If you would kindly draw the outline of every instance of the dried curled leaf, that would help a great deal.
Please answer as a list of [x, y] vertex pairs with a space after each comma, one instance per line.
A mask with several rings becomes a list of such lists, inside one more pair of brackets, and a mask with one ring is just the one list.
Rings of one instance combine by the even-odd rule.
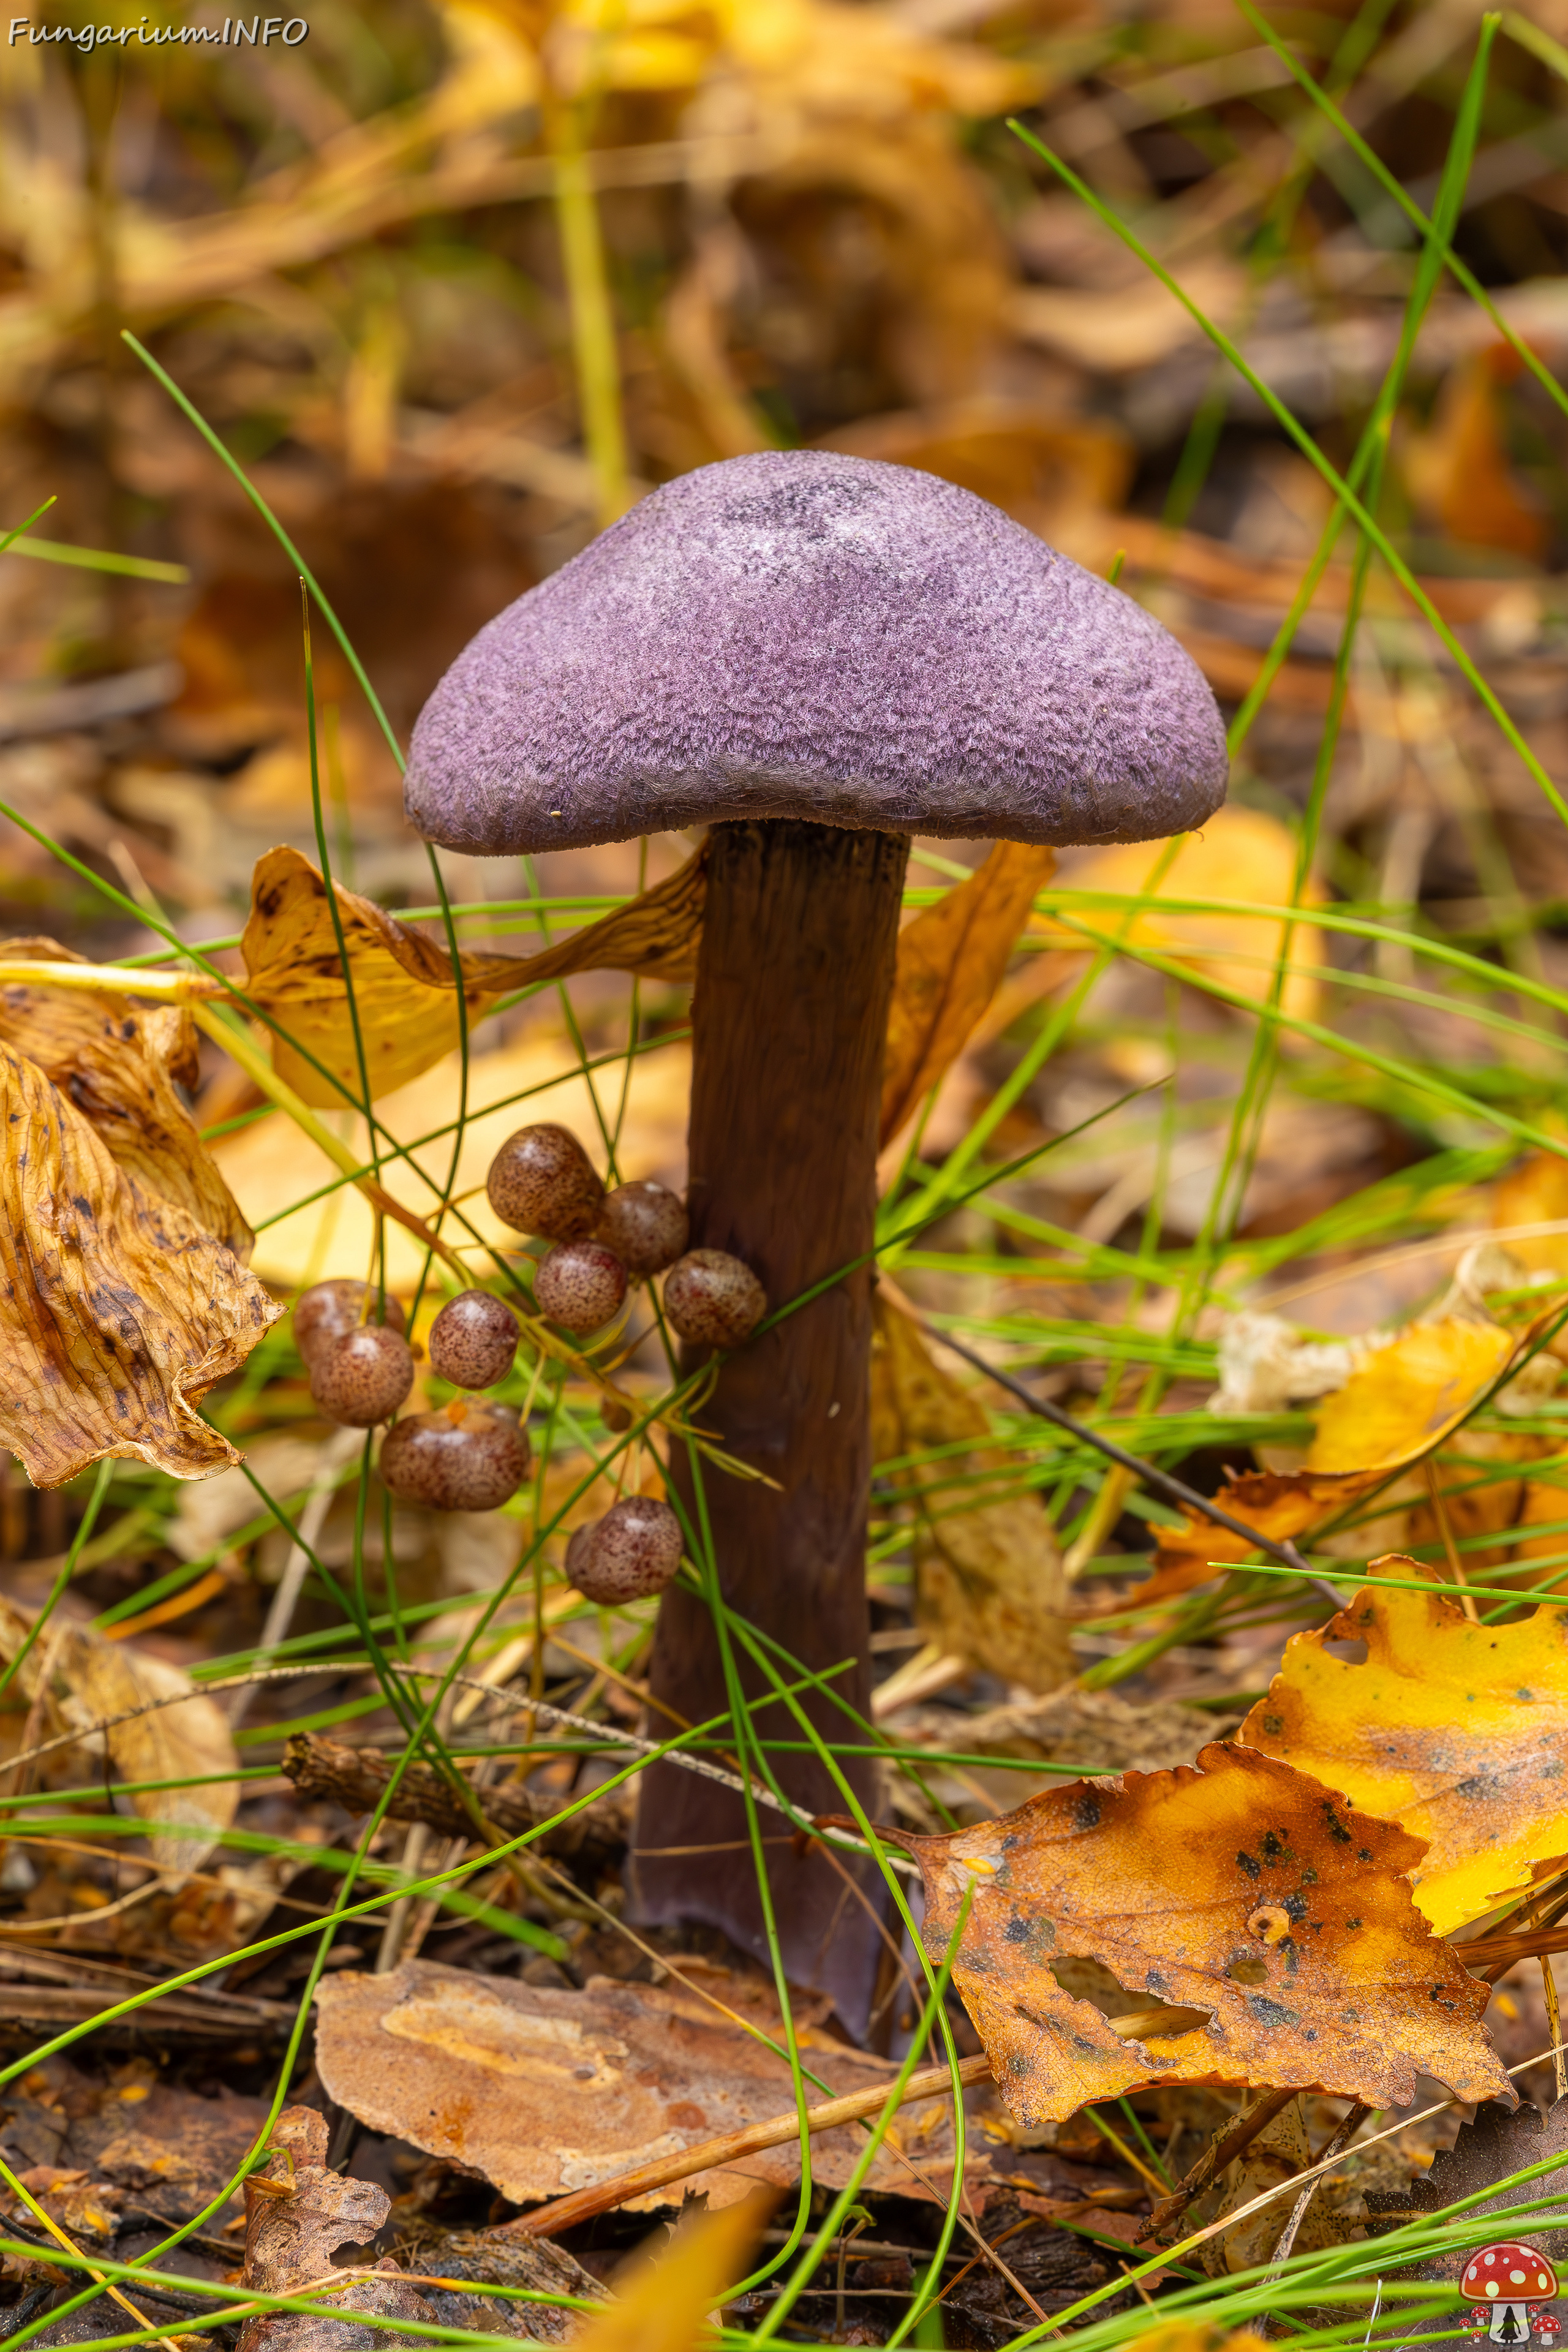
[[1056, 1689], [1075, 1672], [1063, 1606], [1065, 1590], [1060, 1559], [1041, 1499], [1032, 1491], [974, 1504], [951, 1482], [998, 1462], [984, 1406], [934, 1362], [916, 1323], [891, 1302], [885, 1286], [876, 1297], [872, 1374], [873, 1453], [884, 1462], [969, 1439], [979, 1441], [973, 1452], [912, 1465], [899, 1474], [918, 1510], [919, 1613], [921, 1626], [942, 1648], [1039, 1693]]
[[[41, 1708], [50, 1738], [67, 1731], [102, 1737], [120, 1778], [128, 1782], [203, 1780], [206, 1785], [147, 1790], [129, 1801], [142, 1818], [189, 1827], [189, 1836], [172, 1827], [150, 1840], [155, 1860], [174, 1870], [195, 1870], [211, 1851], [216, 1833], [232, 1824], [238, 1801], [238, 1782], [208, 1778], [237, 1771], [237, 1759], [227, 1718], [216, 1701], [196, 1690], [186, 1675], [172, 1664], [61, 1616], [44, 1628], [12, 1679], [17, 1702]], [[34, 1615], [0, 1597], [0, 1664], [15, 1656], [33, 1626]]]
[[[311, 1055], [357, 1097], [361, 1090], [359, 1066], [337, 940], [321, 875], [299, 851], [279, 846], [258, 860], [253, 875], [251, 909], [242, 940], [249, 994], [302, 1047], [274, 1038], [274, 1064], [279, 1075], [313, 1108], [342, 1108], [344, 1097], [303, 1055]], [[399, 922], [374, 902], [334, 884], [354, 985], [354, 995], [373, 1097], [377, 1098], [428, 1070], [459, 1043], [455, 977], [447, 947]], [[667, 881], [557, 945], [529, 958], [465, 952], [459, 961], [469, 1022], [478, 1021], [504, 993], [587, 970], [613, 969], [669, 982], [693, 979], [705, 891], [705, 865], [700, 851]]]
[[[1367, 1353], [1345, 1384], [1324, 1399], [1303, 1470], [1292, 1473], [1254, 1472], [1233, 1476], [1217, 1496], [1227, 1511], [1275, 1542], [1294, 1540], [1432, 1453], [1469, 1417], [1560, 1307], [1560, 1301], [1521, 1331], [1459, 1316], [1412, 1326], [1390, 1344]], [[1152, 1577], [1138, 1589], [1141, 1602], [1172, 1597], [1206, 1580], [1214, 1567], [1250, 1557], [1246, 1539], [1191, 1511], [1180, 1529], [1162, 1529]]]
[[0, 1182], [0, 1441], [20, 1458], [35, 1486], [58, 1486], [104, 1456], [139, 1458], [177, 1477], [198, 1478], [237, 1461], [236, 1450], [195, 1412], [194, 1400], [240, 1365], [281, 1310], [232, 1254], [183, 1207], [146, 1191], [118, 1165], [87, 1118], [31, 1062], [0, 1044], [0, 1079], [9, 1140]]
[[380, 2263], [372, 2271], [349, 2272], [341, 2287], [325, 2284], [334, 2271], [333, 2255], [342, 2245], [367, 2243], [388, 2217], [392, 2200], [378, 2184], [337, 2174], [326, 2163], [329, 2133], [326, 2118], [315, 2110], [291, 2105], [279, 2116], [271, 2134], [268, 2164], [246, 2179], [247, 2222], [243, 2287], [284, 2296], [310, 2287], [312, 2301], [338, 2301], [344, 2318], [306, 2313], [261, 2312], [246, 2320], [238, 2336], [238, 2352], [369, 2352], [369, 2347], [409, 2342], [407, 2334], [374, 2326], [375, 2316], [429, 2325], [435, 2315], [394, 2262]]
[[[998, 1819], [934, 1838], [883, 1832], [916, 1857], [925, 1884], [927, 1950], [944, 1955], [967, 1887], [975, 1892], [953, 1976], [1012, 2115], [1031, 2127], [1150, 2083], [1292, 2084], [1390, 2107], [1409, 2102], [1420, 2073], [1433, 2074], [1463, 2099], [1511, 2095], [1480, 2017], [1489, 1995], [1416, 1911], [1406, 1876], [1425, 1850], [1406, 1831], [1352, 1811], [1313, 1779], [1251, 1750], [1210, 1744], [1195, 1769], [1065, 1785]], [[1052, 1971], [1070, 1958], [1095, 1959], [1127, 1990], [1208, 2014], [1188, 2031], [1121, 2041], [1096, 2006], [1068, 1994]]]
[[1006, 842], [997, 844], [973, 876], [906, 925], [900, 934], [884, 1066], [879, 1141], [890, 1141], [954, 1061], [997, 989], [1037, 889], [1049, 878], [1056, 862], [1052, 849]]
[[[1417, 1906], [1439, 1935], [1476, 1919], [1530, 1885], [1536, 1864], [1568, 1853], [1568, 1624], [1558, 1608], [1543, 1607], [1511, 1626], [1475, 1623], [1426, 1583], [1413, 1583], [1408, 1592], [1365, 1588], [1326, 1626], [1293, 1635], [1267, 1696], [1253, 1707], [1237, 1737], [1250, 1747], [1311, 1774], [1360, 1809], [1392, 1821], [1428, 1843], [1411, 1875]], [[1329, 1643], [1363, 1641], [1365, 1662], [1331, 1655]], [[1377, 1570], [1422, 1575], [1415, 1563], [1381, 1560]]]
[[[117, 1162], [148, 1192], [177, 1204], [246, 1264], [255, 1239], [178, 1093], [175, 1082], [194, 1087], [198, 1075], [195, 1027], [185, 1010], [175, 1005], [139, 1006], [127, 995], [12, 982], [0, 988], [0, 1040], [37, 1065], [89, 1120]], [[5, 961], [88, 961], [46, 936], [5, 940]]]

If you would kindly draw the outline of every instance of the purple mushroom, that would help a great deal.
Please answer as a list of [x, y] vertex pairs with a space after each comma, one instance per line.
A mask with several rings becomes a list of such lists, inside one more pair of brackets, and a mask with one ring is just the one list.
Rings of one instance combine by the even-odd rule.
[[[876, 1158], [882, 1058], [910, 835], [1083, 844], [1161, 837], [1202, 824], [1225, 795], [1226, 746], [1212, 694], [1189, 656], [1147, 612], [969, 492], [913, 469], [810, 450], [741, 457], [667, 484], [480, 632], [447, 674], [417, 721], [406, 790], [410, 818], [432, 840], [471, 854], [506, 855], [603, 843], [690, 824], [710, 826], [707, 900], [694, 1003], [689, 1200], [691, 1246], [729, 1251], [752, 1269], [778, 1308], [839, 1267], [861, 1261], [846, 1279], [729, 1355], [701, 1417], [731, 1451], [778, 1486], [707, 1475], [707, 1507], [724, 1593], [762, 1635], [816, 1671], [846, 1665], [830, 1685], [855, 1710], [869, 1697], [864, 1549], [869, 1477], [868, 1376]], [[644, 1775], [635, 1867], [637, 1911], [645, 1920], [701, 1919], [755, 1953], [766, 1950], [759, 1891], [735, 1852], [746, 1831], [739, 1802], [719, 1784], [661, 1764]], [[851, 2028], [867, 2018], [882, 1939], [836, 1858], [767, 1848], [785, 1972], [829, 1992]], [[657, 1708], [698, 1722], [729, 1705], [709, 1612], [679, 1583], [662, 1600], [650, 1679]], [[777, 1777], [804, 1812], [842, 1809], [841, 1795], [812, 1756], [775, 1755]], [[830, 1739], [855, 1736], [839, 1706], [815, 1699], [808, 1711]], [[763, 1736], [799, 1737], [777, 1700], [754, 1717]], [[678, 1450], [671, 1482], [689, 1509], [692, 1472]], [[847, 1777], [873, 1802], [870, 1763], [851, 1760]], [[742, 1655], [742, 1680], [753, 1696], [767, 1685]]]

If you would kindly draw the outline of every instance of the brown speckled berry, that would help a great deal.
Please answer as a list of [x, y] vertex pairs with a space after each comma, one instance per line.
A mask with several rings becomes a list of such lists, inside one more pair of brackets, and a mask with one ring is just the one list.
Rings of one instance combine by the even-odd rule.
[[498, 1385], [511, 1369], [521, 1329], [515, 1316], [505, 1302], [484, 1289], [470, 1289], [451, 1299], [437, 1315], [430, 1329], [428, 1344], [430, 1366], [439, 1377], [462, 1390], [479, 1391]]
[[[678, 1571], [682, 1555], [682, 1534], [678, 1516], [667, 1503], [649, 1496], [624, 1496], [593, 1527], [576, 1531], [566, 1562], [569, 1580], [589, 1599], [602, 1605], [616, 1605], [660, 1593]], [[579, 1538], [588, 1538], [579, 1549]]]
[[593, 1233], [604, 1199], [604, 1184], [576, 1139], [565, 1129], [549, 1122], [520, 1129], [501, 1145], [490, 1165], [487, 1180], [488, 1199], [499, 1218], [516, 1230], [559, 1241], [580, 1239]]
[[606, 1194], [595, 1236], [616, 1253], [633, 1276], [645, 1277], [665, 1271], [683, 1253], [689, 1237], [689, 1221], [685, 1205], [674, 1192], [654, 1180], [642, 1180], [621, 1185]]
[[594, 1331], [610, 1320], [624, 1302], [627, 1286], [626, 1270], [615, 1253], [598, 1241], [580, 1240], [556, 1244], [539, 1264], [534, 1276], [534, 1293], [540, 1312], [576, 1337]]
[[767, 1311], [768, 1300], [760, 1281], [742, 1261], [726, 1252], [700, 1247], [684, 1255], [671, 1268], [665, 1281], [663, 1297], [666, 1314], [679, 1336], [692, 1344], [732, 1348], [747, 1339]]
[[405, 1416], [389, 1432], [382, 1446], [378, 1466], [382, 1481], [397, 1501], [432, 1510], [478, 1512], [494, 1510], [518, 1490], [529, 1470], [530, 1452], [526, 1436], [516, 1425], [482, 1407], [460, 1402], [444, 1411]]
[[365, 1321], [382, 1321], [400, 1335], [406, 1329], [405, 1312], [395, 1296], [386, 1295], [384, 1318], [379, 1315], [374, 1292], [366, 1307], [368, 1285], [356, 1279], [342, 1277], [323, 1281], [302, 1293], [293, 1307], [293, 1328], [296, 1347], [308, 1367], [322, 1349]]
[[310, 1361], [310, 1392], [319, 1408], [332, 1421], [351, 1427], [368, 1428], [391, 1418], [414, 1384], [415, 1361], [407, 1342], [399, 1333], [382, 1326], [362, 1325], [321, 1349]]

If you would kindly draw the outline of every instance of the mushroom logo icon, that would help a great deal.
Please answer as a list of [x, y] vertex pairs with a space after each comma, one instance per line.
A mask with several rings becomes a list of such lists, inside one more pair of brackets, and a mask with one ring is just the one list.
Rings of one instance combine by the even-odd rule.
[[1525, 2347], [1533, 2337], [1549, 2347], [1559, 2335], [1559, 2323], [1553, 2313], [1532, 2299], [1557, 2295], [1557, 2281], [1552, 2263], [1536, 2248], [1525, 2243], [1501, 2243], [1479, 2250], [1470, 2258], [1460, 2281], [1462, 2292], [1475, 2299], [1470, 2317], [1473, 2331], [1500, 2345]]

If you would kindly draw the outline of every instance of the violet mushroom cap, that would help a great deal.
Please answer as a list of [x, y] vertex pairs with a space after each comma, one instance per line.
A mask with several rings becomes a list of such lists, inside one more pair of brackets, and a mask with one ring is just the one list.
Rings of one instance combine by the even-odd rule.
[[1225, 797], [1226, 737], [1213, 696], [1193, 660], [1152, 614], [971, 492], [916, 469], [816, 450], [753, 454], [709, 466], [665, 485], [481, 630], [443, 677], [416, 722], [405, 784], [406, 814], [423, 835], [451, 849], [492, 856], [587, 845], [693, 824], [781, 816], [897, 833], [1068, 845], [1157, 838], [1200, 824]]

